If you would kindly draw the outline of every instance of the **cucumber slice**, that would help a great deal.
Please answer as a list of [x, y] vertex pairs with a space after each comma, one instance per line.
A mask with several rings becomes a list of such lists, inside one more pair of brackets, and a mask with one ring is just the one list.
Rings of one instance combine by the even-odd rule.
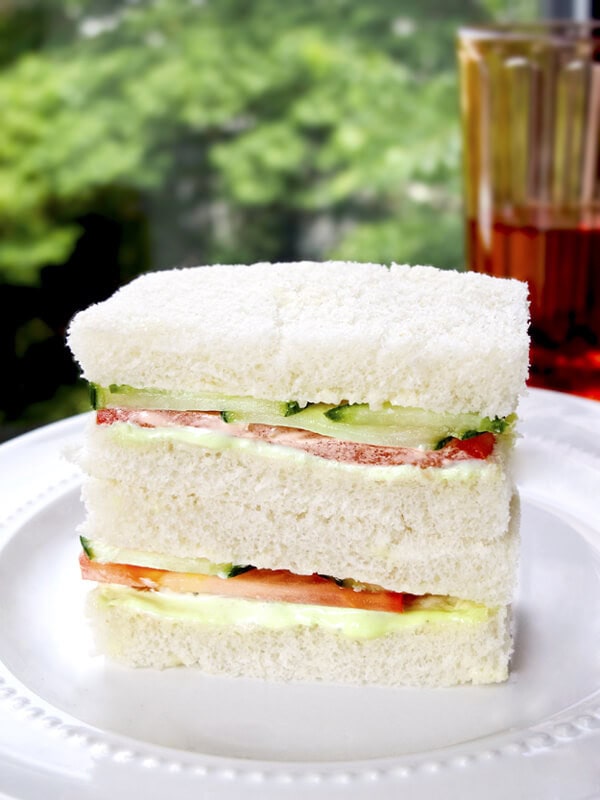
[[325, 416], [334, 422], [379, 428], [428, 429], [445, 430], [448, 437], [469, 438], [483, 432], [503, 433], [514, 421], [515, 415], [505, 418], [496, 418], [483, 417], [474, 413], [466, 413], [457, 415], [437, 413], [414, 407], [398, 407], [387, 404], [377, 411], [371, 410], [367, 404], [344, 404], [332, 408], [325, 412]]
[[126, 564], [164, 570], [221, 576], [228, 577], [232, 571], [245, 569], [245, 567], [236, 567], [230, 563], [222, 563], [216, 564], [204, 558], [184, 558], [126, 548], [121, 548], [96, 540], [92, 541], [85, 537], [79, 537], [84, 551], [90, 560], [102, 563], [111, 563]]
[[295, 401], [279, 401], [261, 400], [251, 397], [224, 396], [210, 393], [176, 393], [165, 390], [152, 388], [146, 389], [137, 389], [127, 385], [112, 384], [108, 387], [103, 387], [90, 383], [90, 398], [94, 409], [114, 407], [155, 409], [183, 411], [190, 410], [198, 410], [241, 413], [245, 416], [257, 416], [267, 419], [290, 416], [300, 412], [300, 405]]
[[95, 560], [95, 555], [91, 541], [85, 537], [80, 536], [80, 542], [83, 550], [90, 560]]

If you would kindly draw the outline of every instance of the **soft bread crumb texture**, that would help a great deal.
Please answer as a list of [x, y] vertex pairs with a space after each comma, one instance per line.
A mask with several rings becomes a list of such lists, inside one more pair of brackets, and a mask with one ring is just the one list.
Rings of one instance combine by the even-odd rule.
[[526, 284], [517, 281], [419, 266], [335, 262], [282, 264], [220, 265], [145, 274], [117, 292], [113, 297], [78, 314], [71, 323], [68, 342], [87, 379], [101, 385], [128, 384], [134, 387], [251, 396], [263, 399], [334, 403], [342, 402], [417, 406], [448, 413], [476, 412], [491, 416], [505, 416], [515, 409], [528, 372], [528, 309]]
[[398, 686], [449, 686], [465, 683], [482, 684], [506, 681], [511, 650], [510, 609], [503, 607], [492, 612], [486, 621], [477, 623], [448, 622], [441, 624], [429, 623], [371, 640], [354, 640], [317, 627], [270, 630], [255, 626], [218, 626], [142, 613], [123, 606], [109, 606], [99, 601], [99, 589], [89, 595], [88, 610], [99, 650], [118, 662], [131, 667], [167, 668], [181, 665], [198, 667], [206, 674], [234, 677], [244, 676], [283, 682], [321, 682], [343, 684]]
[[161, 553], [187, 558], [204, 557], [216, 563], [230, 562], [306, 574], [317, 572], [374, 583], [401, 592], [447, 594], [492, 605], [509, 603], [514, 590], [518, 552], [518, 504], [511, 481], [505, 470], [502, 449], [489, 464], [472, 463], [445, 469], [352, 467], [301, 454], [297, 457], [276, 456], [274, 447], [261, 448], [268, 457], [258, 457], [250, 450], [213, 451], [194, 445], [162, 439], [122, 444], [109, 427], [92, 425], [80, 461], [89, 476], [82, 490], [88, 513], [81, 530], [86, 537], [119, 547]]

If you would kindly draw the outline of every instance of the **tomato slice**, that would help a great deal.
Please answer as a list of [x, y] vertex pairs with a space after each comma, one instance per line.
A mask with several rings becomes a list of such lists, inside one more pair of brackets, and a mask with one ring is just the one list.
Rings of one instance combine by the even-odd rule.
[[132, 565], [93, 561], [83, 552], [80, 557], [82, 577], [88, 580], [124, 585], [143, 590], [168, 590], [180, 593], [204, 594], [274, 602], [283, 602], [401, 613], [404, 607], [404, 594], [377, 588], [364, 589], [359, 591], [347, 586], [341, 586], [332, 579], [318, 574], [298, 575], [285, 570], [253, 569], [228, 578], [201, 574], [176, 572]]
[[489, 432], [484, 432], [467, 439], [462, 440], [453, 438], [442, 450], [447, 452], [451, 458], [451, 453], [459, 452], [465, 455], [469, 458], [483, 460], [488, 458], [492, 453], [495, 443], [495, 437], [493, 433]]

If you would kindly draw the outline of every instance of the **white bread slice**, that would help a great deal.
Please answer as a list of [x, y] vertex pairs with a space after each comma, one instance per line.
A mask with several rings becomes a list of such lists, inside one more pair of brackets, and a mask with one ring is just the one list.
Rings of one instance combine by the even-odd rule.
[[473, 412], [500, 417], [513, 412], [524, 386], [528, 366], [527, 289], [524, 283], [476, 274], [417, 267], [331, 262], [322, 264], [302, 263], [205, 267], [148, 274], [137, 279], [109, 299], [78, 314], [70, 326], [68, 341], [88, 380], [102, 385], [127, 384], [135, 387], [252, 396], [263, 399], [305, 402], [365, 402], [377, 407], [386, 402], [451, 413]]
[[244, 448], [215, 451], [138, 429], [133, 443], [120, 439], [117, 426], [91, 426], [81, 461], [89, 476], [82, 490], [88, 513], [81, 530], [86, 537], [123, 548], [155, 552], [186, 558], [203, 557], [217, 563], [235, 563], [307, 574], [317, 572], [374, 583], [399, 592], [446, 594], [494, 605], [510, 603], [514, 587], [517, 560], [518, 510], [515, 499], [509, 527], [512, 484], [506, 472], [502, 450], [488, 463], [468, 462], [447, 468], [377, 467], [342, 464], [264, 443], [249, 442]]
[[236, 677], [241, 676], [288, 682], [299, 681], [396, 686], [448, 686], [470, 682], [474, 684], [498, 682], [507, 679], [511, 649], [510, 608], [504, 607], [490, 611], [488, 618], [480, 622], [462, 622], [426, 623], [372, 639], [352, 639], [321, 627], [294, 627], [275, 630], [257, 626], [211, 625], [190, 618], [178, 619], [144, 613], [123, 605], [111, 605], [102, 601], [102, 589], [95, 589], [89, 596], [88, 611], [99, 650], [118, 662], [133, 667], [163, 668], [181, 665], [198, 667], [207, 674]]

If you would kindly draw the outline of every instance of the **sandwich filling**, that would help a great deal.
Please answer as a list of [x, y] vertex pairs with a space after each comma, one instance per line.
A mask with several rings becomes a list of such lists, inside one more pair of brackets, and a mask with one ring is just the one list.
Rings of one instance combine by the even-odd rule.
[[207, 572], [169, 570], [136, 564], [99, 560], [105, 557], [136, 560], [147, 563], [159, 563], [160, 556], [120, 550], [82, 539], [84, 551], [79, 558], [83, 578], [100, 583], [100, 601], [112, 605], [124, 605], [136, 611], [174, 619], [188, 618], [204, 624], [237, 625], [257, 625], [273, 629], [297, 625], [326, 627], [352, 638], [374, 638], [396, 630], [421, 624], [450, 622], [475, 623], [485, 621], [494, 610], [479, 604], [450, 597], [431, 595], [414, 595], [390, 591], [375, 585], [323, 575], [296, 575], [286, 570], [257, 569], [251, 566], [215, 565], [204, 559], [190, 559], [189, 567]]
[[496, 438], [491, 432], [477, 433], [463, 440], [448, 436], [437, 450], [423, 450], [418, 447], [386, 446], [347, 441], [292, 427], [274, 426], [257, 423], [238, 424], [225, 422], [220, 412], [208, 411], [177, 411], [115, 408], [98, 410], [96, 416], [97, 425], [110, 425], [126, 423], [145, 429], [173, 429], [190, 428], [213, 432], [234, 438], [266, 442], [272, 445], [300, 450], [313, 456], [345, 463], [392, 466], [401, 465], [411, 465], [423, 468], [448, 466], [459, 461], [484, 460], [493, 454]]
[[267, 401], [249, 397], [177, 394], [155, 389], [143, 389], [114, 385], [107, 388], [91, 385], [91, 394], [99, 426], [110, 426], [124, 423], [138, 428], [162, 431], [189, 430], [202, 431], [239, 440], [250, 440], [306, 453], [312, 456], [344, 463], [387, 466], [410, 465], [421, 467], [445, 467], [460, 461], [486, 460], [493, 454], [497, 438], [510, 436], [515, 420], [514, 416], [493, 419], [475, 414], [442, 414], [418, 408], [392, 406], [388, 404], [379, 409], [372, 409], [366, 404], [345, 404], [334, 406], [318, 403], [301, 407], [294, 401]]

